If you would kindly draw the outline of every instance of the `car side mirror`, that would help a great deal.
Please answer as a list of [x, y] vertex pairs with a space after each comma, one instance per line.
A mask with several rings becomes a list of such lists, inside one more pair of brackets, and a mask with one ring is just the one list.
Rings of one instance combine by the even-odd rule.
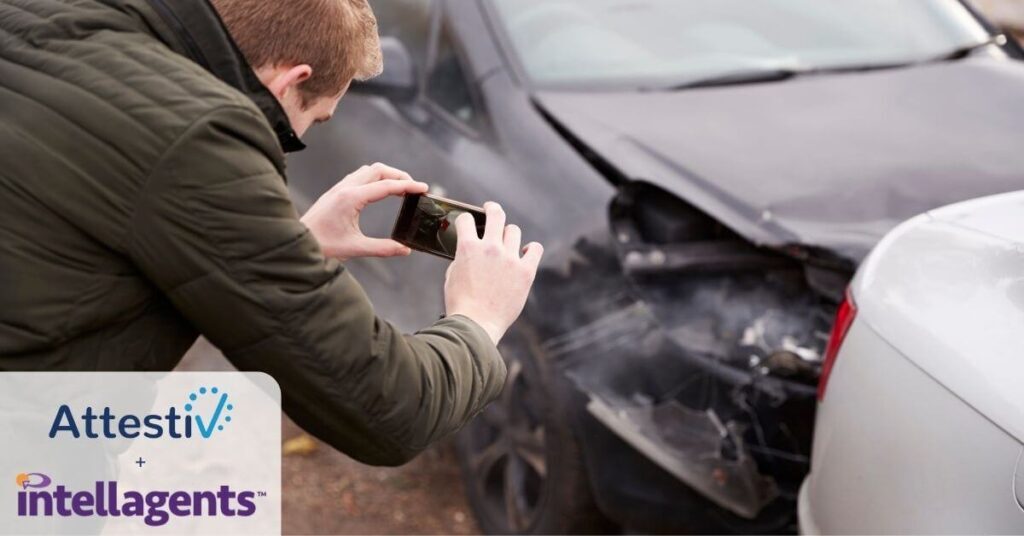
[[366, 81], [353, 83], [350, 91], [360, 94], [379, 96], [398, 102], [407, 102], [414, 99], [418, 91], [416, 67], [407, 48], [398, 38], [390, 37], [381, 37], [381, 45], [384, 68], [382, 74], [372, 79]]

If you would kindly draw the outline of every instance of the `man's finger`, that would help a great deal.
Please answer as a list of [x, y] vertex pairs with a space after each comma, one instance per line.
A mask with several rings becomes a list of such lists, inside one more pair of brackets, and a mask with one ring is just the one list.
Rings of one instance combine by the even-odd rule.
[[462, 244], [471, 241], [475, 241], [479, 240], [476, 228], [475, 220], [472, 214], [466, 213], [462, 213], [455, 219], [455, 226], [457, 234], [457, 240], [459, 244]]
[[380, 163], [376, 163], [369, 166], [364, 166], [352, 174], [346, 182], [352, 186], [359, 186], [373, 183], [384, 180], [392, 180], [413, 181], [412, 177], [406, 172], [396, 168]]
[[507, 251], [513, 255], [519, 256], [520, 252], [522, 237], [521, 229], [515, 225], [509, 225], [505, 227], [504, 236], [504, 243]]
[[535, 273], [538, 268], [544, 252], [543, 246], [540, 243], [532, 242], [524, 248], [523, 260]]
[[397, 196], [426, 193], [428, 189], [428, 185], [421, 182], [392, 179], [375, 182], [359, 187], [354, 193], [363, 206], [383, 200], [391, 196]]
[[499, 204], [492, 202], [487, 202], [484, 207], [487, 219], [485, 229], [483, 240], [499, 243], [503, 243], [503, 238], [506, 220], [506, 214]]

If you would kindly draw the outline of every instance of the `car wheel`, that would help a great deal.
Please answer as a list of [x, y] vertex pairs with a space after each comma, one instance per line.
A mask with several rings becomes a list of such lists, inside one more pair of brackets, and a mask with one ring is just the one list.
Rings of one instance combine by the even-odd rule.
[[615, 528], [599, 511], [594, 501], [581, 452], [557, 392], [553, 390], [551, 374], [544, 366], [536, 339], [528, 328], [519, 327], [506, 336], [501, 348], [508, 367], [508, 377], [501, 397], [489, 406], [460, 433], [456, 442], [459, 461], [470, 505], [483, 531], [493, 534], [558, 534], [607, 532]]

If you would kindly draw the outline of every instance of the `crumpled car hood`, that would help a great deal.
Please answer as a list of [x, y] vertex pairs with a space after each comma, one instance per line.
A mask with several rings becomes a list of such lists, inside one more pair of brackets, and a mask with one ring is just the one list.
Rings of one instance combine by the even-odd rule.
[[757, 244], [776, 246], [797, 244], [824, 248], [858, 263], [887, 232], [911, 216], [957, 201], [1024, 188], [1024, 151], [1019, 140], [1024, 118], [1024, 63], [987, 57], [902, 69], [857, 73], [810, 76], [784, 82], [666, 92], [600, 93], [541, 92], [535, 96], [539, 105], [574, 136], [631, 179], [650, 181], [682, 197]]

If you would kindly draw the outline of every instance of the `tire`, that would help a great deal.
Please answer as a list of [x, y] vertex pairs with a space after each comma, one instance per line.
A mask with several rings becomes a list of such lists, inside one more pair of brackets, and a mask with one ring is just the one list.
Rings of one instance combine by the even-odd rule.
[[554, 377], [540, 354], [538, 342], [529, 327], [518, 327], [509, 332], [502, 344], [502, 353], [508, 366], [508, 377], [502, 396], [474, 419], [456, 438], [456, 448], [469, 504], [482, 530], [489, 534], [593, 534], [614, 532], [616, 528], [600, 511], [594, 500], [580, 447], [571, 427], [563, 401], [554, 385]]

